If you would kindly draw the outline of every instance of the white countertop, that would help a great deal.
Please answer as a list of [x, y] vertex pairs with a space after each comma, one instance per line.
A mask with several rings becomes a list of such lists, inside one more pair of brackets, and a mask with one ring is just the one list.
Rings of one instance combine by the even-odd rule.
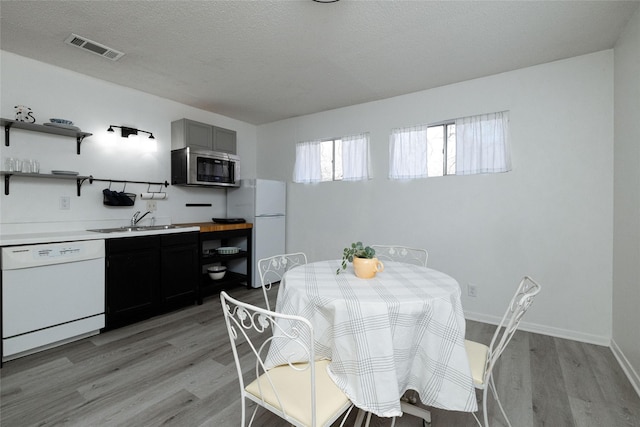
[[127, 237], [136, 237], [153, 235], [182, 233], [187, 232], [200, 231], [199, 227], [195, 226], [181, 226], [176, 228], [154, 230], [113, 232], [109, 233], [93, 232], [85, 230], [50, 232], [22, 233], [20, 234], [6, 234], [0, 235], [0, 246], [8, 246], [34, 244], [64, 242], [68, 241], [97, 240]]

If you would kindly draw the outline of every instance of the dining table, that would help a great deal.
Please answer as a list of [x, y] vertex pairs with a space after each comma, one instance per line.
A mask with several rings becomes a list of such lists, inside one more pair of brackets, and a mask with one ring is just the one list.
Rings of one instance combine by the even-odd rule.
[[[430, 421], [429, 411], [414, 413], [413, 406], [400, 401], [406, 391], [416, 390], [422, 405], [448, 410], [471, 412], [477, 411], [477, 402], [465, 346], [465, 322], [461, 302], [461, 289], [456, 280], [449, 275], [431, 268], [399, 262], [384, 261], [384, 270], [367, 280], [356, 277], [351, 266], [337, 274], [341, 266], [341, 260], [328, 260], [305, 264], [289, 270], [283, 277], [278, 290], [276, 305], [277, 312], [302, 316], [311, 321], [314, 332], [316, 359], [329, 359], [328, 374], [359, 409], [383, 417], [396, 417], [408, 412]], [[278, 339], [271, 343], [266, 359], [266, 368], [295, 361], [297, 349]]]

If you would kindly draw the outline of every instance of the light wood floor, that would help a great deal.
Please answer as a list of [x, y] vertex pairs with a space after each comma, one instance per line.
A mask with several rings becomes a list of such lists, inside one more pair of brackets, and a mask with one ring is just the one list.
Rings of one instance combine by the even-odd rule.
[[[1, 402], [0, 423], [3, 427], [48, 426], [240, 426], [239, 392], [235, 368], [223, 321], [218, 297], [209, 297], [202, 306], [195, 306], [53, 349], [5, 363], [1, 371]], [[605, 427], [640, 426], [640, 400], [608, 348], [518, 331], [503, 355], [495, 377], [502, 401], [514, 427], [547, 426], [592, 426]], [[433, 426], [474, 426], [475, 422], [470, 415], [432, 409]], [[468, 321], [467, 334], [470, 339], [487, 343], [494, 329], [491, 325]], [[259, 305], [263, 304], [261, 291], [236, 288], [230, 292], [234, 297]], [[280, 426], [285, 424], [278, 418], [261, 409], [257, 426]], [[423, 426], [419, 419], [406, 415], [397, 420], [396, 427]], [[492, 426], [506, 425], [489, 398]], [[372, 426], [390, 426], [389, 419], [373, 419]]]

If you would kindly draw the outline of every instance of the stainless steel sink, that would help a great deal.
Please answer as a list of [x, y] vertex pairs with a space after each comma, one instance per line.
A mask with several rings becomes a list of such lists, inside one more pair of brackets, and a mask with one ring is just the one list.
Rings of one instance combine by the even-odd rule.
[[180, 226], [174, 225], [157, 225], [155, 226], [151, 226], [135, 227], [144, 231], [145, 230], [162, 230], [180, 228]]
[[104, 233], [127, 232], [155, 231], [156, 230], [164, 230], [180, 228], [180, 226], [174, 225], [157, 225], [153, 226], [127, 226], [110, 228], [94, 229], [90, 229], [86, 231]]

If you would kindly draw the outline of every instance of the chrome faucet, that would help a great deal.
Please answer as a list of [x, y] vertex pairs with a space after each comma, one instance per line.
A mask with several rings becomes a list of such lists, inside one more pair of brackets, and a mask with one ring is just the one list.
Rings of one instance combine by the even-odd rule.
[[147, 215], [152, 212], [150, 211], [148, 211], [141, 216], [138, 215], [140, 215], [140, 211], [136, 211], [133, 215], [131, 219], [131, 226], [134, 226], [140, 221]]

